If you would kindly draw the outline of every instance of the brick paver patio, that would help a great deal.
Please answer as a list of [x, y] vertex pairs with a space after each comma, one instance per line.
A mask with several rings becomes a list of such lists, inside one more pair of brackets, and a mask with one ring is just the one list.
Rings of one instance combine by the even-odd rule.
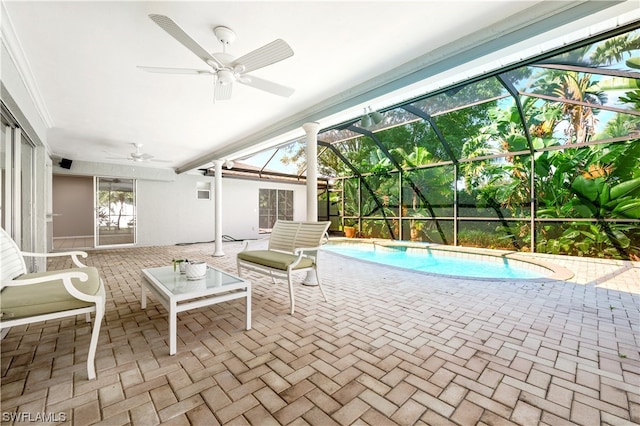
[[[97, 380], [87, 382], [85, 362], [91, 327], [80, 317], [15, 328], [2, 340], [1, 424], [21, 424], [40, 415], [68, 425], [238, 424], [351, 425], [437, 425], [640, 424], [640, 265], [628, 262], [545, 256], [576, 272], [571, 282], [499, 282], [451, 279], [355, 262], [322, 252], [321, 274], [330, 302], [324, 302], [317, 288], [296, 285], [296, 314], [290, 316], [286, 285], [273, 286], [265, 276], [248, 274], [253, 284], [253, 330], [244, 331], [244, 304], [238, 300], [178, 315], [178, 353], [169, 357], [167, 311], [152, 298], [146, 310], [140, 310], [140, 268], [168, 265], [173, 257], [202, 260], [235, 274], [235, 254], [242, 246], [234, 241], [223, 245], [226, 257], [213, 258], [213, 244], [100, 250], [91, 251], [87, 263], [99, 267], [107, 285], [108, 302], [97, 355]], [[68, 265], [57, 260], [52, 269]]]

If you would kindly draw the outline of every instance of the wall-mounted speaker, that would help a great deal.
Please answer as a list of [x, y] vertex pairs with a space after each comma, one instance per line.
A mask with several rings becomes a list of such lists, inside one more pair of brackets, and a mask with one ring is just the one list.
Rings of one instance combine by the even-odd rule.
[[64, 158], [63, 157], [59, 163], [59, 165], [60, 167], [66, 169], [70, 169], [72, 164], [72, 160]]

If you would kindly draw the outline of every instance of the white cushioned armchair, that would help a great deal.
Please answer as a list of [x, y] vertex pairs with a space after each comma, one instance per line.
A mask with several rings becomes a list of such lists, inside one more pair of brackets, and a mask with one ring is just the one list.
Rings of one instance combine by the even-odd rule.
[[[6, 231], [0, 227], [0, 330], [27, 324], [83, 314], [90, 320], [90, 314], [95, 311], [95, 315], [88, 354], [87, 365], [88, 379], [96, 378], [95, 365], [95, 357], [101, 324], [105, 311], [106, 295], [103, 283], [96, 268], [86, 266], [77, 257], [87, 257], [87, 253], [79, 251], [60, 253], [34, 253], [22, 252]], [[70, 256], [76, 268], [33, 273], [28, 273], [23, 257], [54, 257], [57, 256]]]

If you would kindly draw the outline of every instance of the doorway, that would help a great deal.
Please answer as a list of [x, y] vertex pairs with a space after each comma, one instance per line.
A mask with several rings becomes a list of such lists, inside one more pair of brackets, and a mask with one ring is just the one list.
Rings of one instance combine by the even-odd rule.
[[136, 195], [135, 191], [136, 183], [134, 179], [65, 175], [53, 175], [53, 246], [54, 250], [85, 249], [103, 246], [125, 245], [136, 244]]
[[136, 181], [132, 179], [116, 178], [96, 177], [96, 246], [106, 246], [136, 243]]

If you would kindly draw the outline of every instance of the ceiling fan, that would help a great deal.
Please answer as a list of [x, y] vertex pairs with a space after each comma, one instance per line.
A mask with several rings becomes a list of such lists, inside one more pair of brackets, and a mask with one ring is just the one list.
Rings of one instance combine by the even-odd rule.
[[109, 157], [106, 159], [127, 159], [136, 162], [148, 162], [146, 161], [159, 162], [169, 163], [172, 161], [166, 160], [159, 160], [154, 158], [154, 156], [147, 153], [143, 153], [141, 149], [143, 145], [138, 143], [131, 143], [135, 147], [135, 151], [131, 153], [127, 156], [128, 155], [112, 154], [113, 155], [117, 155], [117, 157]]
[[246, 74], [247, 73], [283, 60], [293, 55], [293, 50], [284, 40], [278, 39], [237, 59], [226, 53], [226, 47], [235, 40], [236, 34], [229, 28], [222, 26], [214, 27], [214, 34], [223, 46], [223, 53], [209, 53], [172, 20], [165, 15], [151, 14], [148, 16], [159, 26], [175, 39], [205, 62], [211, 69], [204, 70], [194, 69], [154, 67], [138, 67], [145, 71], [155, 73], [210, 75], [214, 77], [214, 101], [229, 100], [231, 96], [233, 83], [236, 82], [287, 98], [293, 94], [294, 89], [277, 83]]

